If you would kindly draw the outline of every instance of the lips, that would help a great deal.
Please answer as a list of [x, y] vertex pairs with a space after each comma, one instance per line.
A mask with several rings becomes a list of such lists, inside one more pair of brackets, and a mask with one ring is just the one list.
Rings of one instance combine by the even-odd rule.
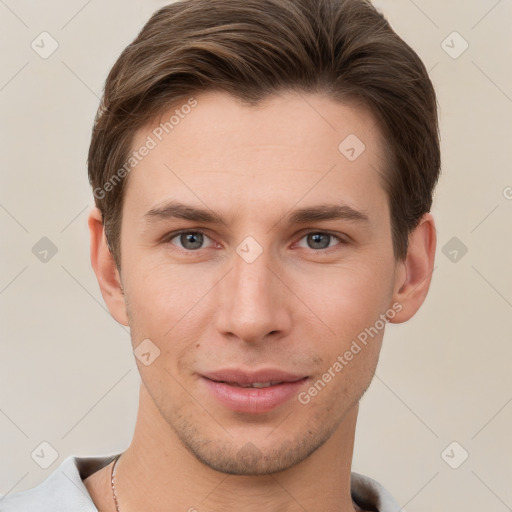
[[275, 369], [266, 369], [250, 372], [237, 369], [230, 369], [206, 373], [202, 375], [201, 381], [205, 387], [205, 391], [209, 393], [218, 403], [234, 411], [253, 414], [259, 414], [268, 412], [292, 399], [302, 388], [309, 377], [290, 373]]
[[238, 369], [228, 369], [224, 370], [220, 370], [203, 374], [204, 377], [217, 382], [222, 382], [233, 385], [237, 385], [241, 387], [247, 387], [256, 384], [256, 387], [264, 387], [260, 384], [268, 384], [272, 385], [289, 382], [294, 382], [303, 379], [305, 375], [294, 374], [275, 369], [263, 369], [256, 371], [245, 371]]
[[271, 381], [267, 382], [255, 382], [247, 384], [224, 382], [224, 383], [235, 386], [247, 388], [264, 388], [276, 385], [281, 384], [284, 382], [282, 381]]

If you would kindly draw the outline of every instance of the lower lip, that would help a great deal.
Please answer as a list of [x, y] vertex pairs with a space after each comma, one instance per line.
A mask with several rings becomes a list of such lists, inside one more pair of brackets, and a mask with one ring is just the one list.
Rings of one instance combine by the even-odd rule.
[[264, 413], [269, 411], [284, 403], [296, 395], [307, 380], [307, 377], [295, 382], [287, 382], [264, 388], [245, 388], [211, 380], [203, 377], [202, 379], [213, 396], [226, 407], [236, 412], [253, 413]]

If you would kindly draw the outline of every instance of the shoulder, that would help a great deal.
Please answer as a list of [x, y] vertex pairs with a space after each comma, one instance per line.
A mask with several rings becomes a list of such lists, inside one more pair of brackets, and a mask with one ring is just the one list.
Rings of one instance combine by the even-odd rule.
[[377, 481], [365, 475], [353, 472], [351, 474], [351, 492], [352, 498], [358, 506], [367, 511], [382, 512], [395, 512], [401, 508], [391, 494]]
[[68, 456], [54, 472], [49, 475], [42, 483], [30, 489], [11, 494], [0, 496], [0, 512], [98, 512], [83, 482], [82, 478], [89, 475], [94, 469], [98, 469], [110, 461], [112, 457], [82, 457]]

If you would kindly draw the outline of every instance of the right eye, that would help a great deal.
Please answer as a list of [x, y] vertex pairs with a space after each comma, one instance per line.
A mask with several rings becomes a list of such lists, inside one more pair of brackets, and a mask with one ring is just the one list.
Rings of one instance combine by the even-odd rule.
[[209, 237], [202, 231], [194, 230], [196, 231], [182, 231], [170, 234], [165, 238], [164, 243], [170, 243], [176, 245], [171, 241], [177, 238], [181, 245], [180, 249], [189, 252], [197, 252], [200, 248], [201, 250], [205, 237], [209, 239]]

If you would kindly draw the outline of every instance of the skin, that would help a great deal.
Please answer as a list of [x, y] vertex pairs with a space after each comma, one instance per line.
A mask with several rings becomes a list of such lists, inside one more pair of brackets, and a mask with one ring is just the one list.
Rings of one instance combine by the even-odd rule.
[[[305, 406], [295, 398], [264, 414], [252, 415], [230, 411], [207, 392], [199, 374], [227, 367], [257, 368], [272, 367], [311, 377], [301, 390], [307, 390], [350, 348], [352, 341], [398, 302], [402, 309], [389, 321], [400, 324], [413, 316], [422, 304], [430, 286], [436, 243], [434, 218], [427, 212], [410, 237], [407, 259], [397, 262], [393, 255], [389, 208], [379, 173], [384, 172], [383, 139], [372, 115], [361, 106], [342, 104], [320, 94], [285, 93], [271, 97], [258, 107], [248, 106], [223, 93], [211, 92], [195, 96], [199, 105], [130, 172], [122, 214], [120, 273], [106, 245], [99, 210], [90, 211], [91, 259], [108, 310], [119, 323], [130, 326], [133, 350], [148, 337], [161, 353], [148, 367], [135, 359], [142, 379], [134, 438], [117, 465], [116, 485], [122, 512], [151, 511], [227, 511], [360, 511], [350, 497], [350, 474], [359, 401], [371, 382], [381, 349], [384, 328]], [[368, 222], [343, 219], [317, 221], [289, 226], [282, 218], [295, 208], [338, 202], [367, 213]], [[145, 213], [171, 199], [216, 212], [226, 221], [221, 225], [175, 219], [148, 222]], [[84, 482], [100, 512], [115, 512], [108, 465], [87, 478]], [[352, 163], [337, 148], [349, 134], [355, 134], [367, 147]], [[247, 263], [235, 250], [247, 236], [252, 236], [264, 251], [253, 263]], [[137, 132], [133, 146], [138, 149], [161, 120], [155, 121]], [[203, 242], [173, 235], [178, 230], [205, 232]], [[316, 241], [307, 234], [330, 233]], [[177, 106], [161, 117], [167, 120]]]

